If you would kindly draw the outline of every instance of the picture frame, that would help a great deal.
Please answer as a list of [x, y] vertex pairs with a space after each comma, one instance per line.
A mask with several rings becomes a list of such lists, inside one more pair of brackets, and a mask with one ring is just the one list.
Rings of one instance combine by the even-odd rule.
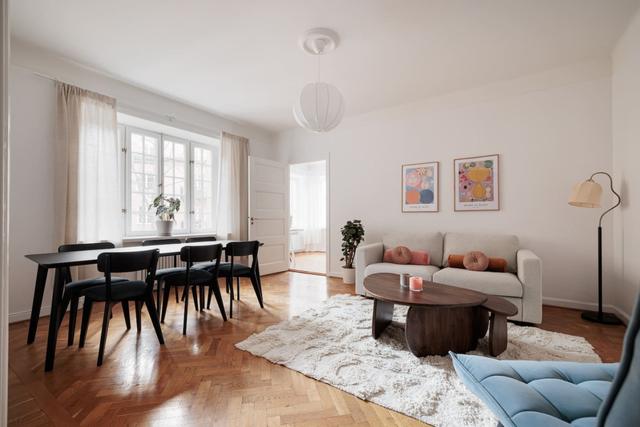
[[498, 154], [469, 157], [454, 159], [453, 163], [454, 177], [454, 211], [496, 211], [500, 210], [500, 158]]
[[401, 204], [402, 212], [406, 213], [423, 212], [439, 212], [439, 162], [428, 162], [408, 164], [403, 164], [401, 170]]

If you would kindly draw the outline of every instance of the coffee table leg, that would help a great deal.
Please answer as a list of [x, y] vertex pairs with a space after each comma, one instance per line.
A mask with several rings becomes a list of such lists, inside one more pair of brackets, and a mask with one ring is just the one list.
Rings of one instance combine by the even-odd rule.
[[505, 315], [493, 312], [491, 314], [489, 337], [489, 351], [492, 356], [497, 356], [506, 350], [507, 346], [507, 318]]
[[382, 301], [375, 299], [374, 302], [373, 314], [372, 323], [372, 334], [375, 339], [379, 337], [387, 326], [391, 323], [393, 316], [394, 304]]

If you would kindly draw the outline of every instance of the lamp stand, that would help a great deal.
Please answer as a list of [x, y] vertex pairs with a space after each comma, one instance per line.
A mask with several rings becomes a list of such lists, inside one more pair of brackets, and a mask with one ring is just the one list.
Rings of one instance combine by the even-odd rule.
[[584, 319], [593, 322], [611, 325], [615, 325], [622, 324], [622, 322], [615, 314], [603, 312], [602, 283], [602, 231], [602, 227], [600, 224], [598, 227], [598, 311], [583, 311], [581, 315], [582, 319]]

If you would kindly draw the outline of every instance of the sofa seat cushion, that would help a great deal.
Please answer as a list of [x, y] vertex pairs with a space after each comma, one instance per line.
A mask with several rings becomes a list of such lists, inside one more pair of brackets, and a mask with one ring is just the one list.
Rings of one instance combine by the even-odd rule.
[[433, 275], [434, 282], [473, 290], [484, 293], [499, 296], [523, 298], [523, 287], [517, 276], [511, 273], [502, 273], [483, 271], [473, 271], [451, 268], [444, 268]]
[[406, 273], [412, 276], [418, 276], [423, 278], [424, 280], [431, 281], [434, 273], [440, 270], [439, 267], [428, 265], [419, 265], [386, 263], [376, 263], [368, 265], [365, 269], [365, 277], [377, 273], [392, 273], [401, 274]]
[[466, 386], [484, 402], [505, 427], [562, 426], [574, 426], [578, 427], [595, 426], [597, 414], [603, 400], [608, 393], [619, 364], [531, 361], [503, 361], [485, 357], [450, 353], [457, 373]]

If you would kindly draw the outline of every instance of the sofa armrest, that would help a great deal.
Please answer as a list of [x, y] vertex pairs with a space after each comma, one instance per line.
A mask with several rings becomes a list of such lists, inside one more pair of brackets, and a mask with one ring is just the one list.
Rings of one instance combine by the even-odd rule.
[[517, 252], [517, 276], [523, 286], [522, 311], [522, 318], [524, 322], [538, 323], [542, 322], [542, 260], [530, 250], [522, 249]]
[[379, 242], [370, 244], [358, 246], [355, 253], [356, 285], [356, 293], [363, 295], [365, 294], [363, 280], [364, 282], [364, 272], [366, 267], [371, 264], [382, 262], [383, 258], [383, 244]]

